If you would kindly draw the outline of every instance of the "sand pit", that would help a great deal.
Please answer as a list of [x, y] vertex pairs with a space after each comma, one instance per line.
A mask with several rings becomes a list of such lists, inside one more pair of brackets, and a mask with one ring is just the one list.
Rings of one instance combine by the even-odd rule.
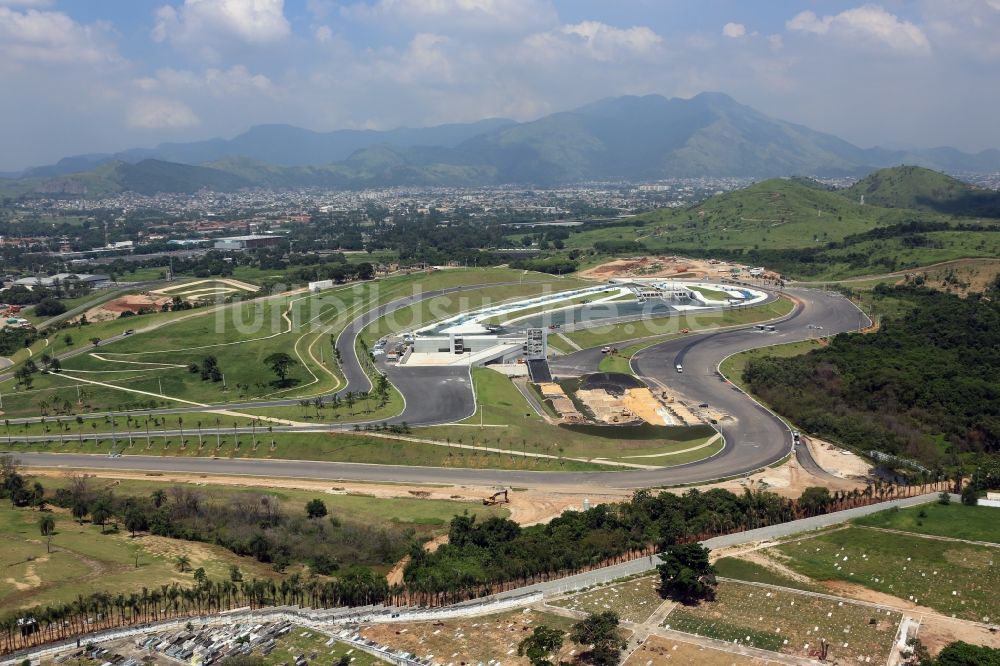
[[637, 421], [638, 417], [625, 407], [622, 397], [613, 395], [604, 389], [593, 389], [589, 390], [581, 389], [576, 392], [577, 398], [586, 405], [596, 420], [608, 423], [625, 423]]
[[648, 388], [635, 388], [627, 390], [622, 400], [624, 407], [648, 423], [655, 425], [670, 425], [674, 423], [674, 419], [670, 415], [667, 409], [656, 398]]
[[730, 264], [700, 259], [695, 259], [673, 256], [645, 256], [616, 260], [582, 271], [581, 276], [605, 280], [618, 277], [665, 277], [701, 279], [729, 275]]

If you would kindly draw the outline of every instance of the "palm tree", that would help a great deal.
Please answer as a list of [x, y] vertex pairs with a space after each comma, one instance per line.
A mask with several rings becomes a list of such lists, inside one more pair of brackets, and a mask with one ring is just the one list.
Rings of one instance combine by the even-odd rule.
[[51, 514], [46, 513], [40, 516], [38, 523], [40, 532], [42, 536], [48, 537], [54, 534], [55, 530], [55, 520]]
[[182, 554], [176, 558], [176, 564], [178, 571], [183, 572], [190, 570], [191, 565], [190, 558], [186, 555]]

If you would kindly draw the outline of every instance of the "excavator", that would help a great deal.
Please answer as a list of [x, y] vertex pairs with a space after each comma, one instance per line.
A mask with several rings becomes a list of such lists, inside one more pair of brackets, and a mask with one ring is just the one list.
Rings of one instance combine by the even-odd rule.
[[508, 489], [504, 488], [483, 499], [483, 505], [490, 506], [508, 503], [510, 502], [508, 494]]

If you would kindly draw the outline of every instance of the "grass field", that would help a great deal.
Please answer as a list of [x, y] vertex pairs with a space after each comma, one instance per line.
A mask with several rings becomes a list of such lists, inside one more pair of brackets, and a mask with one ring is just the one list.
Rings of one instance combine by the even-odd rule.
[[352, 666], [372, 666], [390, 663], [338, 641], [329, 646], [330, 637], [325, 634], [301, 627], [293, 627], [290, 631], [278, 640], [275, 649], [266, 656], [261, 654], [259, 649], [253, 649], [252, 656], [261, 658], [265, 666], [278, 666], [284, 664], [294, 664], [297, 657], [301, 655], [310, 663], [327, 663], [334, 664], [345, 655], [350, 659]]
[[819, 592], [823, 591], [822, 586], [801, 581], [756, 563], [734, 557], [723, 557], [715, 562], [716, 571], [719, 576], [743, 581], [760, 583], [808, 591]]
[[39, 535], [37, 511], [10, 508], [5, 503], [0, 509], [0, 532], [5, 540], [0, 552], [0, 608], [7, 609], [74, 600], [77, 595], [102, 590], [111, 594], [137, 592], [143, 587], [178, 582], [186, 586], [193, 584], [191, 574], [177, 572], [174, 559], [181, 554], [189, 556], [193, 568], [203, 567], [211, 579], [227, 578], [230, 564], [238, 565], [248, 576], [273, 577], [274, 571], [250, 558], [241, 558], [216, 545], [186, 542], [148, 535], [131, 538], [126, 531], [101, 533], [101, 527], [89, 523], [77, 524], [66, 512], [52, 512], [56, 519], [56, 533], [52, 540], [52, 553], [47, 552], [45, 539]]
[[553, 606], [594, 614], [609, 611], [617, 612], [621, 620], [639, 623], [647, 621], [652, 614], [665, 600], [658, 594], [659, 576], [650, 576], [635, 579], [612, 585], [600, 587], [549, 603]]
[[[716, 433], [708, 427], [601, 427], [572, 427], [552, 425], [534, 413], [523, 396], [508, 378], [487, 368], [476, 368], [474, 372], [479, 412], [460, 424], [416, 429], [415, 435], [466, 444], [474, 442], [480, 445], [573, 458], [593, 459], [598, 458], [614, 461], [666, 466], [685, 463], [704, 458], [717, 452], [719, 443], [690, 452], [678, 453], [701, 445]], [[664, 454], [676, 454], [653, 458], [628, 458], [634, 456]], [[484, 427], [478, 428], [481, 419]]]
[[944, 614], [977, 621], [1000, 617], [1000, 604], [995, 593], [1000, 586], [1000, 569], [995, 562], [1000, 553], [996, 548], [944, 542], [928, 538], [851, 527], [825, 533], [812, 538], [791, 542], [769, 549], [796, 571], [819, 581], [845, 581], [931, 608]]
[[[341, 374], [333, 358], [331, 341], [354, 317], [375, 306], [408, 295], [438, 289], [511, 281], [510, 290], [549, 288], [556, 284], [576, 285], [576, 280], [501, 268], [448, 270], [392, 277], [372, 282], [348, 285], [315, 294], [299, 293], [264, 297], [228, 305], [171, 313], [158, 313], [90, 325], [54, 334], [47, 345], [42, 340], [31, 349], [57, 354], [68, 349], [87, 348], [85, 353], [63, 361], [63, 374], [36, 375], [33, 390], [47, 394], [14, 391], [13, 379], [0, 386], [4, 394], [4, 410], [8, 417], [40, 416], [39, 402], [56, 403], [70, 411], [149, 408], [177, 398], [203, 405], [262, 397], [306, 397], [332, 391], [341, 384]], [[263, 359], [275, 352], [286, 352], [296, 360], [282, 386]], [[202, 380], [199, 372], [189, 372], [191, 366], [201, 364], [207, 356], [214, 356], [226, 381]], [[89, 337], [106, 338], [134, 327], [137, 333], [99, 348], [90, 348]], [[75, 405], [77, 385], [89, 393], [82, 406]], [[505, 294], [496, 292], [481, 299], [495, 299]], [[456, 295], [454, 308], [463, 303]], [[65, 343], [66, 334], [72, 338], [72, 344]]]
[[[219, 546], [142, 534], [133, 539], [124, 529], [103, 528], [88, 522], [76, 523], [65, 509], [52, 509], [57, 525], [49, 553], [37, 526], [40, 512], [29, 509], [13, 509], [6, 503], [0, 506], [0, 533], [5, 545], [0, 551], [0, 607], [5, 609], [72, 600], [78, 595], [100, 590], [111, 594], [137, 592], [143, 588], [178, 582], [184, 585], [192, 584], [192, 573], [180, 573], [175, 566], [177, 555], [188, 555], [193, 569], [203, 567], [212, 579], [228, 579], [230, 565], [237, 565], [247, 577], [279, 577], [269, 565], [261, 564], [251, 557], [240, 557]], [[318, 496], [326, 503], [330, 514], [342, 520], [401, 530], [411, 530], [420, 542], [445, 532], [452, 516], [466, 511], [480, 517], [509, 515], [503, 507], [485, 507], [478, 503], [419, 498], [378, 498], [370, 495], [329, 492], [191, 483], [190, 487], [221, 502], [248, 492], [266, 493], [278, 499], [284, 510], [290, 513], [304, 512], [305, 503]], [[92, 477], [90, 486], [95, 490], [111, 490], [118, 496], [148, 496], [153, 490], [179, 484], [153, 480], [104, 481]], [[29, 483], [40, 480], [49, 496], [70, 483], [69, 476], [39, 476], [29, 478]], [[303, 568], [292, 566], [287, 573], [301, 572]]]
[[886, 663], [901, 616], [896, 612], [784, 590], [773, 589], [742, 583], [723, 581], [717, 587], [715, 600], [690, 607], [678, 606], [665, 618], [664, 626], [670, 629], [802, 657], [818, 656], [821, 639], [828, 641], [830, 646], [828, 659], [841, 663]]
[[[618, 467], [566, 459], [525, 457], [517, 454], [520, 450], [520, 442], [501, 439], [502, 452], [483, 451], [482, 446], [497, 447], [496, 440], [465, 428], [451, 443], [479, 447], [481, 450], [379, 437], [361, 432], [326, 433], [318, 432], [272, 433], [262, 428], [255, 433], [204, 435], [204, 448], [199, 448], [196, 431], [186, 437], [188, 445], [182, 449], [179, 437], [169, 436], [165, 438], [152, 435], [148, 445], [144, 435], [135, 437], [131, 448], [126, 447], [124, 438], [119, 438], [116, 452], [124, 455], [160, 455], [211, 458], [284, 459], [377, 464], [445, 467], [507, 469], [539, 471], [615, 471]], [[5, 438], [0, 438], [0, 452], [16, 453], [31, 451], [108, 455], [112, 448], [112, 437], [79, 442], [68, 435], [63, 442], [57, 438], [41, 443], [7, 443]], [[415, 429], [412, 437], [428, 437], [423, 429]]]
[[[127, 479], [102, 482], [95, 478], [95, 488], [107, 487], [119, 495], [149, 496], [154, 490], [175, 485], [190, 485], [200, 492], [219, 501], [224, 501], [248, 492], [265, 493], [277, 498], [284, 509], [293, 513], [304, 512], [306, 504], [317, 496], [325, 502], [330, 514], [346, 520], [360, 521], [372, 525], [403, 524], [414, 526], [421, 538], [430, 538], [444, 532], [449, 521], [457, 514], [466, 512], [481, 519], [493, 516], [508, 516], [510, 511], [502, 507], [488, 507], [476, 502], [433, 499], [417, 497], [383, 498], [361, 493], [344, 493], [332, 481], [328, 492], [287, 488], [274, 488], [252, 485], [225, 485], [197, 482], [177, 484], [151, 478], [147, 480]], [[45, 486], [48, 495], [60, 488], [69, 486], [69, 476], [32, 476], [32, 482], [37, 479]]]
[[922, 506], [901, 509], [896, 508], [866, 516], [855, 520], [856, 524], [923, 534], [994, 543], [1000, 544], [1000, 516], [995, 508], [980, 506], [967, 506], [955, 503], [944, 505], [935, 503]]

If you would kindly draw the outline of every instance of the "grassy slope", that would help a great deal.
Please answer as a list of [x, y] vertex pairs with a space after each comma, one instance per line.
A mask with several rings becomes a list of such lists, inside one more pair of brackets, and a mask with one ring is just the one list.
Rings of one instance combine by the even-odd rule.
[[844, 581], [896, 596], [965, 619], [981, 621], [983, 617], [996, 617], [997, 607], [995, 591], [1000, 584], [1000, 570], [991, 563], [996, 556], [995, 548], [954, 543], [943, 543], [937, 540], [852, 527], [828, 532], [805, 540], [790, 542], [777, 547], [792, 569], [813, 579], [823, 581]]
[[923, 534], [996, 543], [1000, 543], [1000, 518], [996, 509], [989, 507], [970, 507], [959, 504], [941, 505], [936, 503], [920, 507], [892, 510], [877, 513], [855, 520], [857, 524]]
[[940, 172], [916, 166], [901, 166], [878, 170], [841, 192], [843, 196], [857, 203], [863, 195], [866, 204], [894, 208], [904, 208], [975, 215], [983, 213], [986, 206], [1000, 204], [1000, 194], [978, 189]]
[[[192, 581], [190, 573], [181, 574], [175, 568], [175, 557], [183, 553], [191, 557], [193, 567], [204, 567], [211, 578], [228, 579], [228, 568], [235, 563], [249, 577], [278, 577], [271, 567], [256, 562], [253, 558], [239, 557], [218, 546], [144, 535], [134, 539], [124, 531], [101, 534], [101, 528], [85, 521], [81, 526], [62, 510], [53, 511], [58, 530], [52, 541], [53, 552], [49, 555], [36, 527], [40, 512], [27, 509], [12, 509], [4, 503], [0, 508], [0, 532], [6, 546], [0, 552], [0, 564], [5, 574], [0, 580], [0, 607], [8, 608], [75, 599], [77, 594], [98, 590], [127, 593], [176, 581], [188, 586]], [[355, 494], [331, 494], [290, 489], [266, 489], [255, 487], [199, 485], [197, 490], [222, 501], [248, 491], [263, 492], [277, 497], [287, 512], [303, 511], [306, 502], [318, 496], [326, 503], [331, 515], [375, 525], [399, 525], [414, 529], [419, 539], [429, 539], [443, 532], [453, 515], [467, 511], [482, 518], [495, 515], [504, 516], [509, 513], [501, 507], [484, 507], [476, 503], [414, 498], [387, 499]], [[148, 495], [155, 489], [173, 485], [151, 480], [123, 480], [112, 483], [91, 482], [96, 489], [106, 485], [118, 495]], [[69, 484], [68, 477], [38, 477], [49, 494]], [[135, 567], [136, 553], [139, 557], [139, 567]], [[300, 570], [294, 567], [288, 573]]]
[[[570, 429], [549, 424], [535, 414], [510, 379], [489, 369], [479, 368], [474, 373], [479, 410], [483, 410], [461, 424], [420, 428], [415, 435], [461, 443], [539, 453], [556, 456], [587, 458], [599, 458], [644, 464], [669, 465], [691, 462], [716, 452], [718, 447], [710, 446], [694, 452], [649, 459], [631, 459], [627, 457], [678, 451], [699, 446], [710, 434], [703, 428], [610, 428]], [[480, 416], [485, 427], [479, 428]]]

